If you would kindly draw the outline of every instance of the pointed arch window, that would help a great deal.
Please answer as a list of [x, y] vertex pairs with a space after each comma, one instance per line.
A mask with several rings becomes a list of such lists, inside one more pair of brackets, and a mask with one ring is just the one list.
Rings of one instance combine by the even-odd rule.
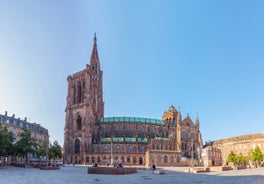
[[140, 138], [144, 138], [144, 130], [142, 126], [141, 125], [138, 129], [138, 137]]
[[180, 163], [181, 159], [180, 156], [177, 156], [177, 163]]
[[129, 126], [126, 128], [125, 135], [126, 133], [126, 137], [133, 137], [133, 131], [131, 127]]
[[127, 162], [130, 163], [130, 156], [127, 156]]
[[166, 154], [164, 157], [164, 163], [167, 163], [168, 161], [168, 156]]
[[160, 163], [161, 163], [161, 156], [159, 154], [157, 157], [157, 162]]
[[190, 137], [193, 141], [195, 138], [195, 134], [193, 133], [192, 134], [191, 132]]
[[114, 150], [115, 153], [122, 153], [123, 151], [122, 147], [119, 145], [115, 145]]
[[99, 149], [97, 144], [93, 144], [92, 147], [92, 152], [94, 153], [98, 153]]
[[83, 89], [85, 89], [85, 81], [83, 81]]
[[123, 137], [123, 131], [121, 127], [119, 126], [118, 125], [115, 129], [115, 137]]
[[134, 147], [131, 145], [127, 145], [126, 150], [127, 153], [134, 153]]
[[102, 152], [105, 153], [111, 152], [111, 149], [109, 145], [104, 145], [102, 148]]
[[104, 136], [107, 137], [111, 137], [111, 126], [107, 126], [105, 129]]
[[76, 104], [76, 86], [74, 84], [73, 91], [73, 104]]
[[174, 163], [174, 157], [172, 155], [170, 158], [170, 162], [173, 163]]
[[139, 165], [142, 165], [143, 164], [143, 160], [141, 156], [139, 158]]
[[82, 117], [81, 119], [80, 115], [78, 115], [77, 120], [76, 124], [77, 122], [77, 130], [81, 130], [82, 128]]
[[138, 149], [139, 154], [140, 153], [144, 153], [145, 151], [145, 147], [143, 146], [139, 146]]
[[77, 85], [77, 103], [81, 103], [82, 101], [82, 87], [80, 81], [79, 81]]
[[94, 129], [93, 131], [92, 138], [92, 142], [94, 143], [99, 141], [98, 133], [98, 129]]
[[153, 155], [151, 155], [150, 159], [153, 164], [155, 160]]
[[188, 136], [188, 134], [184, 131], [181, 132], [181, 137], [183, 138], [187, 138]]
[[164, 137], [164, 133], [161, 127], [159, 127], [158, 131], [159, 137]]
[[80, 152], [80, 140], [78, 139], [75, 140], [74, 148], [74, 152], [75, 154], [79, 154]]
[[133, 164], [136, 164], [137, 160], [137, 159], [134, 155], [133, 157]]
[[153, 128], [150, 127], [149, 130], [149, 136], [150, 138], [154, 138], [155, 136], [155, 134]]

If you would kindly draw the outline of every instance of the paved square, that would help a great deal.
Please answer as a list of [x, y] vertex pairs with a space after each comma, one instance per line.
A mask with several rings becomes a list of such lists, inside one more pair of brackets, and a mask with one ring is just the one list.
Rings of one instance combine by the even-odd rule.
[[149, 184], [161, 184], [159, 183], [174, 184], [179, 183], [184, 184], [188, 184], [192, 183], [199, 184], [241, 184], [264, 184], [264, 168], [249, 169], [234, 171], [214, 172], [198, 174], [191, 174], [182, 172], [187, 168], [166, 168], [165, 175], [153, 175], [151, 170], [138, 170], [138, 173], [134, 174], [122, 175], [101, 175], [87, 174], [87, 167], [77, 166], [66, 166], [68, 167], [63, 167], [59, 170], [50, 170], [48, 171], [30, 168], [31, 169], [17, 168], [0, 169], [0, 184], [52, 184], [50, 183], [58, 184], [92, 184], [96, 183], [101, 184], [142, 184], [140, 183]]

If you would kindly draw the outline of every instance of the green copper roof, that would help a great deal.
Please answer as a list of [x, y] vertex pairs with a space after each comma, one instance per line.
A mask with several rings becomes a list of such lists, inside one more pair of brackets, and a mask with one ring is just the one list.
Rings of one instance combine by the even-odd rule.
[[148, 138], [138, 138], [138, 142], [142, 142], [147, 143], [148, 142]]
[[[133, 142], [131, 143], [139, 142], [146, 143], [148, 142], [148, 138], [137, 138], [137, 139], [133, 137], [124, 137], [126, 138], [120, 137], [113, 137], [113, 142], [125, 142], [123, 141], [128, 142]], [[111, 142], [111, 138], [101, 138], [100, 141], [103, 142]]]
[[165, 138], [159, 137], [155, 137], [154, 140], [159, 140], [166, 141], [170, 141], [170, 138]]
[[112, 122], [119, 123], [124, 123], [122, 122], [131, 123], [147, 123], [152, 124], [163, 125], [165, 124], [164, 121], [156, 119], [147, 118], [133, 117], [104, 117], [106, 118], [102, 118], [98, 121], [101, 123], [114, 123]]
[[127, 142], [136, 142], [136, 138], [134, 138], [126, 137], [125, 140]]

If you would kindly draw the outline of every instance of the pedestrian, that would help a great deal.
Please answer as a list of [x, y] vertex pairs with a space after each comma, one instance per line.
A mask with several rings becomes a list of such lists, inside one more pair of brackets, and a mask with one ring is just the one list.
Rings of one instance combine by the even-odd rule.
[[153, 164], [152, 166], [153, 174], [156, 169], [156, 167], [154, 163]]

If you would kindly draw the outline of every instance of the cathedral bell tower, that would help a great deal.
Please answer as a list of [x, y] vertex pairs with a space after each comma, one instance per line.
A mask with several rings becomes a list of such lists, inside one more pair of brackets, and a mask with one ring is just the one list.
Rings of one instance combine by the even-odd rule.
[[68, 76], [67, 80], [68, 82], [68, 89], [66, 103], [66, 113], [64, 133], [64, 149], [65, 159], [66, 163], [84, 164], [86, 155], [91, 152], [92, 134], [95, 124], [98, 120], [104, 116], [104, 107], [102, 85], [102, 77], [103, 73], [100, 68], [100, 62], [97, 49], [97, 39], [95, 33], [92, 52], [89, 64], [87, 64], [85, 69], [83, 70]]

